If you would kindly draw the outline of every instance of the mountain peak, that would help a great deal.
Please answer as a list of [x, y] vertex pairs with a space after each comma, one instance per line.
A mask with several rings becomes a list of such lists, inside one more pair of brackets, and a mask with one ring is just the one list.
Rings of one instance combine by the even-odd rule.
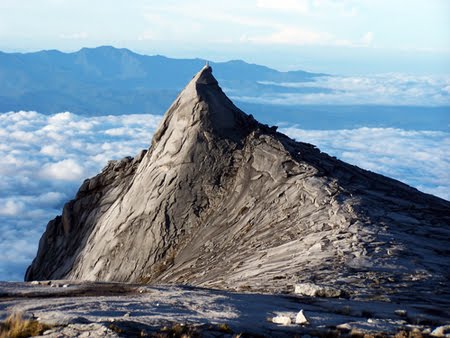
[[164, 134], [172, 136], [174, 131], [179, 131], [175, 134], [194, 133], [198, 133], [200, 130], [209, 132], [218, 136], [233, 139], [237, 141], [249, 133], [251, 126], [255, 125], [255, 120], [237, 108], [221, 89], [218, 82], [213, 75], [211, 66], [207, 64], [198, 72], [183, 90], [166, 113], [164, 118], [153, 139], [153, 145], [162, 139]]
[[450, 289], [448, 239], [450, 235], [450, 203], [422, 193], [401, 183], [342, 162], [321, 152], [313, 146], [297, 142], [257, 122], [234, 105], [223, 92], [213, 76], [211, 67], [205, 65], [186, 86], [166, 113], [148, 151], [136, 157], [113, 162], [98, 175], [84, 182], [75, 199], [65, 204], [62, 215], [49, 223], [40, 243], [38, 254], [27, 272], [26, 279], [68, 279], [189, 284], [200, 286], [271, 292], [288, 292], [296, 284], [314, 283], [322, 287], [334, 286], [338, 294], [361, 299], [368, 297], [375, 299], [421, 299], [425, 293], [428, 302], [441, 302]]
[[218, 85], [218, 82], [212, 74], [212, 67], [208, 64], [206, 64], [194, 77], [193, 81], [194, 80], [196, 84], [217, 85]]

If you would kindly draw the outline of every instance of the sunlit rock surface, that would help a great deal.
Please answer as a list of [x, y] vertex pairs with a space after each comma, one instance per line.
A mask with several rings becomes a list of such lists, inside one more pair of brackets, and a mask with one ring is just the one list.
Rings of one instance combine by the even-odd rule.
[[25, 280], [64, 279], [75, 280], [187, 284], [212, 288], [272, 292], [293, 292], [296, 284], [311, 283], [321, 290], [334, 290], [338, 296], [386, 301], [416, 301], [447, 307], [450, 302], [450, 251], [448, 243], [450, 236], [450, 203], [383, 176], [355, 167], [323, 153], [312, 145], [294, 141], [271, 127], [261, 124], [237, 108], [222, 92], [209, 67], [204, 67], [190, 82], [170, 107], [152, 141], [150, 149], [134, 157], [112, 162], [97, 176], [85, 181], [74, 199], [65, 205], [62, 216], [50, 221], [41, 240], [37, 255], [27, 272]]
[[267, 294], [239, 293], [176, 285], [140, 285], [136, 284], [62, 281], [52, 281], [40, 285], [25, 283], [0, 283], [0, 323], [10, 313], [22, 313], [24, 318], [38, 321], [51, 326], [42, 336], [48, 338], [71, 337], [180, 337], [184, 335], [192, 337], [235, 337], [240, 334], [244, 337], [294, 337], [306, 335], [313, 337], [362, 337], [367, 334], [372, 337], [427, 337], [434, 331], [442, 337], [449, 333], [449, 308], [439, 310], [435, 305], [419, 303], [400, 304], [377, 301], [358, 301], [346, 299], [329, 299]]

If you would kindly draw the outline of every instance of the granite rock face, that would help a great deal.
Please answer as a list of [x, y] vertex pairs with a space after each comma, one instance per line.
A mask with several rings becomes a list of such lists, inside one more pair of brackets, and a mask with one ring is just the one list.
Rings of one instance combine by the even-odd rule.
[[62, 215], [50, 221], [40, 243], [37, 255], [25, 276], [25, 280], [68, 279], [100, 281], [184, 283], [208, 287], [275, 292], [293, 291], [294, 284], [312, 283], [322, 289], [332, 288], [353, 298], [399, 299], [424, 297], [432, 301], [449, 301], [450, 280], [450, 203], [417, 190], [399, 182], [345, 163], [322, 152], [312, 145], [294, 141], [239, 110], [223, 93], [213, 75], [210, 67], [206, 66], [193, 79], [181, 93], [166, 113], [149, 149], [135, 157], [112, 162], [98, 175], [85, 181], [74, 199], [65, 205]]

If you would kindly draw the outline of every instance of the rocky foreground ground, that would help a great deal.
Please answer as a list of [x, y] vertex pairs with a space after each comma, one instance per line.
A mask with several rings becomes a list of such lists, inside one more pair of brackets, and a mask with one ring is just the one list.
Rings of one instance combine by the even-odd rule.
[[296, 291], [317, 296], [307, 296], [294, 293], [281, 295], [231, 292], [185, 286], [164, 285], [154, 286], [118, 283], [94, 283], [66, 281], [42, 281], [27, 283], [0, 283], [0, 320], [4, 320], [10, 313], [22, 313], [24, 318], [48, 324], [50, 328], [43, 332], [42, 337], [133, 337], [140, 336], [175, 337], [179, 336], [232, 337], [260, 336], [277, 337], [291, 336], [318, 337], [366, 337], [375, 336], [420, 337], [433, 336], [450, 337], [450, 309], [447, 304], [417, 303], [399, 303], [376, 301], [363, 301], [318, 296], [339, 296], [326, 289], [316, 289], [311, 285], [298, 285]]

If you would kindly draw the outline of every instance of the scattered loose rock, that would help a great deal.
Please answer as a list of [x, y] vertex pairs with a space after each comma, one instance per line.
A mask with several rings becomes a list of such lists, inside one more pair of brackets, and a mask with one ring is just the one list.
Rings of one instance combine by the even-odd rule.
[[344, 324], [340, 324], [336, 326], [337, 329], [341, 331], [348, 332], [352, 330], [352, 329], [351, 325], [347, 323], [342, 323]]
[[431, 336], [440, 337], [450, 337], [450, 325], [443, 325], [445, 326], [440, 326], [434, 329], [430, 334]]
[[407, 315], [407, 311], [402, 309], [398, 309], [394, 311], [395, 314], [401, 317], [406, 317]]
[[291, 325], [292, 321], [290, 317], [286, 316], [284, 316], [280, 315], [280, 316], [273, 317], [272, 320], [273, 323], [283, 325]]
[[317, 297], [336, 298], [344, 296], [344, 292], [338, 289], [326, 286], [317, 285], [312, 283], [300, 283], [295, 285], [295, 289], [294, 292], [301, 295], [313, 297]]
[[296, 324], [303, 325], [308, 324], [308, 321], [304, 314], [303, 310], [300, 310], [296, 316], [295, 321]]
[[[23, 314], [22, 318], [35, 320], [53, 327], [44, 337], [78, 337], [82, 336], [97, 337], [101, 336], [101, 329], [111, 329], [122, 337], [148, 335], [166, 327], [166, 333], [187, 323], [186, 327], [199, 328], [201, 334], [210, 327], [218, 328], [218, 322], [221, 332], [243, 332], [251, 336], [263, 336], [282, 337], [308, 334], [312, 337], [335, 337], [341, 333], [345, 335], [353, 331], [361, 336], [392, 337], [399, 333], [398, 338], [416, 336], [408, 334], [414, 330], [418, 335], [433, 327], [435, 337], [447, 334], [448, 316], [444, 309], [431, 308], [429, 303], [420, 305], [416, 303], [402, 304], [402, 309], [416, 315], [423, 322], [412, 325], [404, 320], [400, 320], [394, 312], [399, 304], [347, 299], [311, 299], [282, 295], [259, 294], [230, 292], [187, 286], [159, 285], [138, 287], [147, 291], [143, 293], [136, 292], [136, 285], [113, 283], [74, 282], [71, 288], [30, 287], [28, 283], [0, 283], [0, 318], [6, 318], [12, 309], [16, 312]], [[363, 309], [370, 309], [378, 315], [370, 324], [363, 314]], [[353, 310], [351, 315], [338, 314], [335, 309], [350, 306]], [[111, 287], [128, 289], [126, 293], [110, 294]], [[86, 293], [87, 288], [92, 292]]]

